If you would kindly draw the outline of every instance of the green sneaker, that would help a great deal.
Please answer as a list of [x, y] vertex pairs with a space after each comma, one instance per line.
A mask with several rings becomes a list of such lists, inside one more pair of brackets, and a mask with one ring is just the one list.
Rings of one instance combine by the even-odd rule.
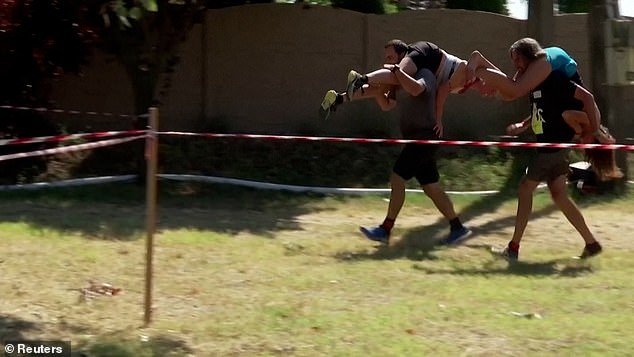
[[337, 103], [337, 98], [338, 94], [333, 90], [328, 90], [325, 95], [319, 109], [319, 114], [320, 118], [324, 120], [328, 118], [331, 112], [336, 111]]
[[347, 80], [346, 92], [346, 96], [350, 101], [352, 96], [352, 95], [363, 86], [362, 79], [362, 75], [359, 73], [353, 70], [351, 70], [348, 75]]

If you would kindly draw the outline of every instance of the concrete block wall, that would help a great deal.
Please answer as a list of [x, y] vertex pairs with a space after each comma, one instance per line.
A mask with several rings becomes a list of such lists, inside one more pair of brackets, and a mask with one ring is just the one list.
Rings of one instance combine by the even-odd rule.
[[[287, 4], [255, 4], [207, 11], [204, 23], [194, 28], [180, 50], [181, 61], [173, 76], [172, 85], [161, 107], [161, 127], [167, 130], [198, 131], [216, 130], [257, 133], [362, 136], [369, 135], [398, 135], [395, 113], [384, 113], [370, 100], [343, 105], [326, 123], [317, 119], [317, 109], [325, 91], [331, 88], [343, 91], [348, 69], [368, 71], [382, 66], [383, 43], [393, 38], [400, 38], [408, 42], [426, 40], [434, 42], [450, 53], [466, 59], [472, 50], [478, 49], [508, 74], [513, 71], [507, 49], [511, 43], [527, 34], [527, 22], [491, 13], [447, 9], [411, 11], [387, 15], [374, 15], [320, 6], [305, 7]], [[59, 107], [73, 107], [83, 110], [134, 112], [130, 88], [123, 69], [115, 64], [105, 62], [102, 56], [94, 61], [82, 79], [62, 79], [55, 84], [55, 97]], [[468, 93], [461, 95], [450, 95], [444, 116], [447, 137], [479, 139], [502, 133], [506, 124], [528, 115], [527, 98], [508, 103]], [[584, 80], [590, 85], [590, 61], [586, 15], [567, 15], [555, 17], [555, 44], [569, 51], [578, 61]]]

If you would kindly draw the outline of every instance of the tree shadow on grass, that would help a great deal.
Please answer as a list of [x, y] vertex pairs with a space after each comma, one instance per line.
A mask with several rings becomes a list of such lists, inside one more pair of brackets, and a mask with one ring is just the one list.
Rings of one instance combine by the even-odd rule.
[[156, 357], [185, 356], [194, 355], [194, 350], [183, 340], [174, 336], [166, 335], [162, 334], [154, 336], [150, 336], [143, 340], [139, 338], [131, 339], [128, 333], [125, 337], [123, 333], [113, 333], [115, 334], [102, 335], [94, 338], [87, 342], [82, 342], [73, 346], [73, 356], [80, 357], [126, 357], [149, 356]]
[[[390, 259], [405, 258], [413, 260], [432, 260], [437, 258], [433, 252], [442, 247], [439, 243], [448, 234], [448, 223], [438, 212], [438, 219], [434, 223], [407, 231], [402, 235], [401, 239], [389, 246], [379, 246], [376, 251], [368, 253], [346, 252], [341, 252], [335, 256], [341, 260], [361, 259]], [[481, 199], [466, 207], [458, 215], [467, 226], [469, 220], [484, 213], [493, 211], [512, 197], [521, 177], [520, 168], [526, 165], [527, 155], [515, 155], [508, 176], [503, 186], [498, 192], [490, 195], [483, 195]], [[469, 227], [473, 232], [469, 240], [485, 234], [490, 230], [494, 230], [510, 221], [514, 221], [514, 215], [488, 227]]]
[[[157, 230], [168, 229], [179, 229], [207, 231], [226, 234], [250, 233], [267, 237], [274, 237], [278, 231], [302, 229], [297, 217], [322, 209], [310, 204], [324, 195], [301, 195], [284, 192], [267, 192], [255, 189], [207, 184], [160, 182], [157, 206]], [[146, 216], [145, 189], [133, 183], [120, 183], [91, 187], [73, 187], [21, 192], [0, 192], [3, 199], [0, 205], [0, 222], [23, 222], [46, 234], [48, 228], [62, 233], [77, 234], [90, 239], [119, 240], [135, 240], [143, 237], [146, 231]]]
[[[419, 264], [414, 264], [414, 269], [424, 272], [426, 274], [478, 275], [484, 276], [495, 275], [541, 276], [555, 276], [571, 278], [586, 275], [595, 271], [591, 260], [580, 260], [572, 258], [562, 259], [554, 259], [546, 261], [536, 262], [519, 261], [513, 262], [507, 261], [500, 257], [496, 256], [492, 252], [492, 259], [479, 267], [469, 268], [442, 268], [430, 267]], [[490, 246], [479, 245], [472, 247], [477, 248], [485, 249], [490, 252]]]
[[[343, 251], [335, 254], [335, 258], [342, 261], [366, 260], [370, 259], [377, 260], [388, 260], [404, 258], [416, 261], [427, 260], [435, 260], [437, 258], [433, 252], [439, 247], [438, 239], [417, 239], [413, 240], [401, 239], [389, 245], [376, 243], [376, 250], [370, 252], [364, 251], [360, 252], [356, 251]], [[435, 225], [423, 227], [423, 231], [435, 231]]]
[[[416, 261], [429, 260], [434, 260], [438, 258], [435, 253], [438, 249], [451, 249], [452, 246], [441, 245], [441, 242], [446, 236], [449, 230], [446, 220], [440, 219], [432, 224], [411, 229], [403, 234], [400, 239], [388, 245], [377, 245], [375, 250], [371, 252], [340, 252], [336, 254], [336, 258], [343, 260], [361, 260], [366, 259], [385, 260], [405, 258]], [[479, 243], [471, 243], [478, 242], [489, 233], [496, 232], [513, 225], [515, 221], [515, 215], [494, 220], [480, 226], [474, 227], [470, 227], [474, 233], [459, 244], [473, 247], [477, 247]], [[531, 218], [549, 215], [557, 210], [556, 206], [550, 205], [532, 213]]]
[[[493, 220], [478, 226], [470, 225], [469, 221], [484, 214], [493, 212], [506, 202], [510, 200], [516, 201], [517, 189], [524, 174], [524, 169], [528, 162], [528, 153], [522, 152], [516, 152], [506, 180], [500, 189], [494, 194], [486, 195], [463, 208], [458, 214], [462, 221], [472, 230], [473, 234], [459, 244], [471, 246], [472, 242], [480, 242], [486, 239], [486, 236], [514, 226], [515, 222], [515, 214]], [[373, 259], [392, 259], [405, 258], [417, 261], [437, 259], [434, 250], [450, 248], [438, 244], [448, 234], [448, 225], [445, 219], [438, 212], [438, 218], [435, 223], [409, 230], [402, 235], [401, 239], [388, 246], [378, 246], [374, 252], [341, 252], [336, 255], [337, 259], [346, 260]], [[579, 196], [573, 192], [571, 195], [575, 201], [580, 201], [579, 206], [583, 208], [594, 203], [617, 199], [619, 194], [610, 194], [598, 196]], [[530, 221], [541, 217], [547, 216], [559, 210], [552, 202], [546, 207], [531, 212]], [[533, 266], [537, 271], [544, 270]], [[545, 271], [548, 271], [547, 264]]]
[[27, 339], [25, 334], [40, 331], [35, 322], [25, 320], [18, 317], [6, 314], [0, 314], [0, 341], [12, 341], [25, 340]]
[[[72, 357], [99, 357], [112, 356], [121, 357], [152, 356], [160, 357], [193, 355], [194, 351], [185, 341], [177, 337], [164, 334], [158, 334], [150, 337], [146, 340], [139, 339], [137, 334], [134, 330], [131, 334], [129, 330], [105, 334], [97, 334], [88, 326], [79, 326], [64, 324], [59, 325], [59, 331], [76, 335], [93, 335], [90, 340], [78, 342], [72, 340]], [[37, 339], [48, 340], [64, 339], [51, 334], [39, 327], [37, 322], [30, 321], [14, 316], [6, 314], [0, 314], [0, 343], [8, 341], [21, 341]]]

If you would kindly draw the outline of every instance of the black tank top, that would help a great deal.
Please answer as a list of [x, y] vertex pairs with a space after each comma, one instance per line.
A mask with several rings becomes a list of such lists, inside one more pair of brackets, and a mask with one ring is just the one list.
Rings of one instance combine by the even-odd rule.
[[408, 50], [406, 56], [410, 57], [416, 65], [418, 70], [425, 68], [430, 70], [432, 73], [436, 74], [441, 62], [443, 55], [442, 50], [436, 45], [430, 42], [424, 41], [420, 41], [408, 45]]
[[[562, 115], [564, 111], [569, 109], [567, 105], [574, 96], [576, 88], [575, 84], [568, 79], [562, 72], [554, 71], [544, 81], [530, 93], [531, 111], [531, 122], [532, 128], [538, 142], [555, 143], [561, 142], [566, 143], [570, 142], [574, 135], [574, 130], [569, 126], [565, 122]], [[536, 148], [540, 152], [555, 152], [561, 150], [556, 148]]]

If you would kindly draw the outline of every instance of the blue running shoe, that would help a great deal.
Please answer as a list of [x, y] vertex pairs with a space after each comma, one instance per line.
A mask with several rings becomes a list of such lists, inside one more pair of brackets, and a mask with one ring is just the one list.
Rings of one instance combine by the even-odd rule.
[[463, 226], [461, 228], [454, 230], [450, 232], [447, 238], [442, 241], [443, 244], [448, 245], [456, 244], [468, 237], [472, 234], [472, 231], [467, 228]]
[[383, 244], [389, 244], [389, 237], [390, 233], [387, 230], [380, 226], [369, 228], [364, 227], [360, 227], [360, 231], [370, 240], [382, 243]]

